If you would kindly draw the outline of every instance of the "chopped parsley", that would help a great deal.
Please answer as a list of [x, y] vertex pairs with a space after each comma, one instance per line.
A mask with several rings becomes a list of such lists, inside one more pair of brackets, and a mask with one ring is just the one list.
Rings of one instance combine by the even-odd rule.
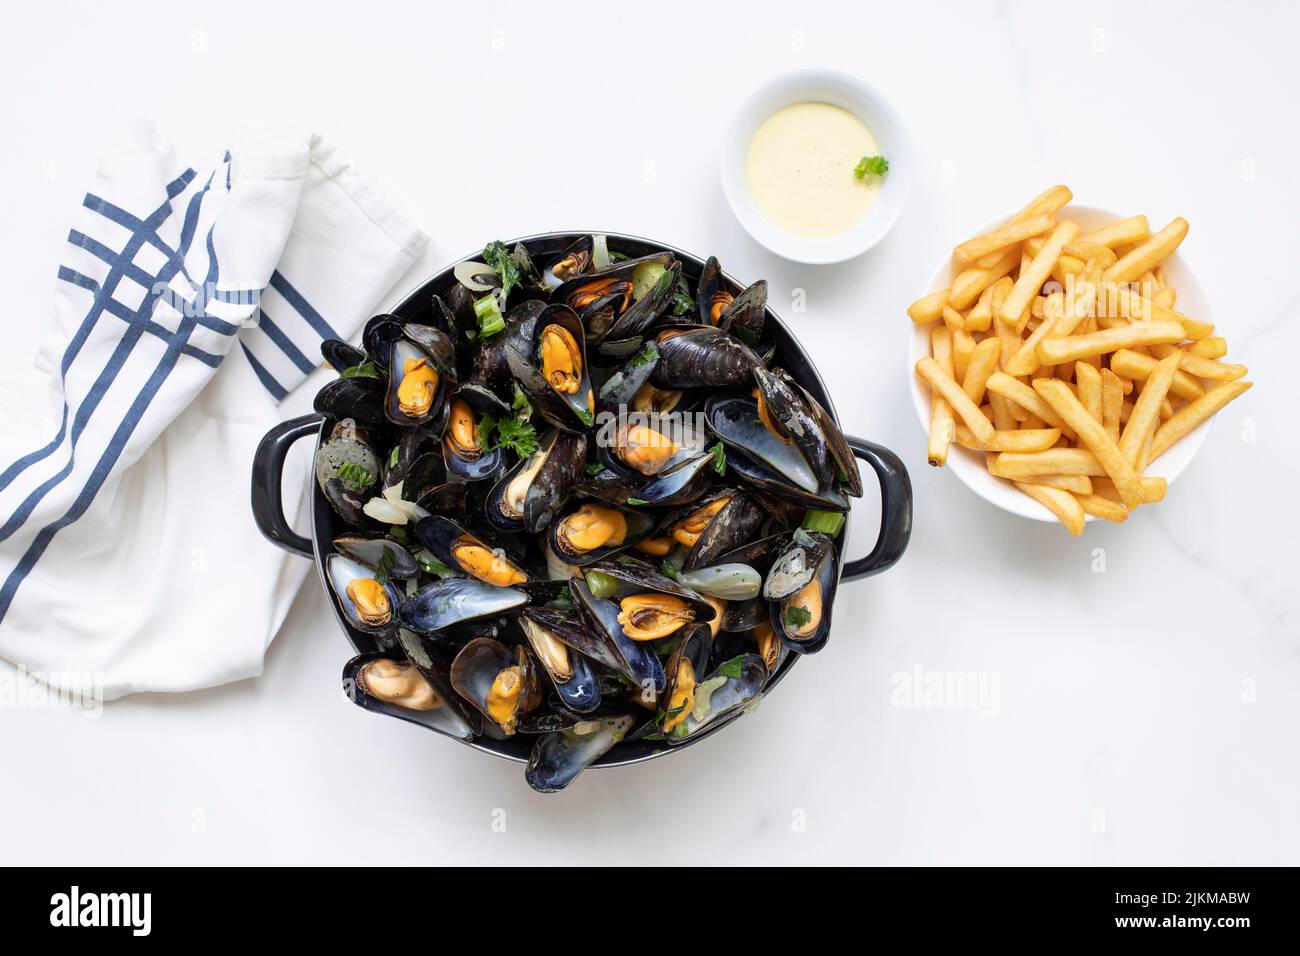
[[882, 176], [889, 171], [889, 161], [881, 155], [863, 156], [854, 169], [854, 175], [859, 181], [869, 175]]
[[483, 251], [483, 256], [486, 263], [491, 266], [500, 278], [502, 283], [502, 300], [508, 300], [511, 289], [521, 284], [522, 280], [518, 263], [509, 252], [504, 243], [498, 239], [487, 244]]

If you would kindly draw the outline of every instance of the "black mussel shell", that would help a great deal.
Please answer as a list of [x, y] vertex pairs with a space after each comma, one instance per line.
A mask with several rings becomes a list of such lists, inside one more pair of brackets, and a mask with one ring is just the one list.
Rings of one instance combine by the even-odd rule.
[[[378, 579], [375, 570], [344, 554], [335, 553], [326, 556], [325, 575], [337, 601], [349, 623], [355, 628], [366, 633], [388, 633], [397, 626], [402, 598], [393, 584]], [[368, 590], [375, 592], [369, 601], [373, 608], [383, 610], [377, 615], [370, 615], [357, 606], [356, 600], [348, 592], [350, 586], [357, 581], [369, 581]], [[375, 597], [383, 598], [376, 602]]]
[[696, 623], [707, 623], [713, 621], [716, 613], [713, 605], [701, 594], [660, 573], [641, 561], [625, 559], [598, 561], [586, 568], [586, 573], [598, 572], [616, 580], [619, 584], [614, 602], [630, 595], [645, 593], [657, 593], [677, 598], [689, 605], [694, 612]]
[[746, 632], [769, 620], [769, 603], [764, 599], [759, 597], [747, 601], [729, 602], [725, 611], [721, 629], [726, 632]]
[[[504, 454], [501, 448], [483, 449], [479, 434], [483, 415], [488, 414], [498, 417], [510, 415], [510, 408], [485, 387], [468, 383], [456, 392], [449, 403], [447, 427], [442, 440], [443, 456], [447, 471], [455, 480], [471, 482], [499, 478], [504, 468]], [[462, 423], [462, 418], [467, 415], [473, 421], [467, 426]], [[461, 437], [466, 426], [472, 435], [467, 439]]]
[[724, 680], [710, 692], [707, 711], [701, 719], [690, 713], [676, 731], [666, 736], [667, 743], [674, 745], [695, 737], [708, 728], [721, 725], [741, 713], [760, 696], [769, 676], [762, 658], [755, 654], [746, 654], [724, 664], [717, 670], [705, 677], [701, 684], [708, 684], [720, 676]]
[[536, 658], [547, 675], [565, 708], [576, 713], [591, 714], [601, 705], [601, 688], [595, 669], [585, 655], [576, 651], [555, 629], [571, 626], [568, 621], [542, 618], [528, 614], [528, 609], [520, 616], [519, 625]]
[[[455, 521], [441, 514], [434, 514], [417, 521], [414, 528], [415, 536], [438, 560], [454, 570], [481, 581], [499, 586], [517, 587], [533, 577], [518, 561], [517, 556], [508, 554], [505, 549], [467, 530]], [[482, 557], [484, 553], [489, 554], [492, 565], [487, 568], [473, 564], [466, 553], [469, 548], [481, 549], [475, 553]], [[524, 577], [522, 581], [514, 580], [520, 576]]]
[[578, 238], [550, 260], [541, 271], [541, 281], [544, 286], [554, 289], [579, 276], [589, 273], [593, 267], [593, 238], [590, 234]]
[[772, 499], [779, 503], [799, 509], [847, 512], [851, 506], [844, 494], [833, 488], [811, 493], [794, 485], [762, 463], [738, 450], [730, 450], [728, 454], [728, 470], [754, 489], [756, 496]]
[[584, 580], [574, 578], [569, 580], [569, 588], [576, 608], [587, 625], [608, 648], [607, 656], [603, 658], [589, 655], [625, 675], [648, 700], [655, 700], [664, 687], [665, 675], [662, 664], [654, 652], [651, 642], [639, 642], [627, 637], [618, 621], [620, 606], [610, 600], [594, 598]]
[[[779, 556], [767, 578], [764, 595], [769, 601], [771, 626], [786, 647], [800, 655], [819, 652], [828, 641], [831, 623], [831, 615], [840, 572], [838, 551], [825, 535], [796, 532], [788, 549]], [[815, 615], [798, 597], [815, 580], [817, 584]], [[814, 625], [810, 632], [801, 636], [798, 632], [810, 624]]]
[[316, 411], [338, 420], [351, 418], [361, 427], [369, 429], [389, 429], [390, 425], [384, 411], [386, 384], [383, 379], [365, 376], [340, 378], [327, 383], [315, 396], [313, 406]]
[[439, 439], [435, 433], [423, 426], [401, 429], [401, 436], [396, 447], [396, 456], [391, 452], [385, 457], [383, 487], [390, 487], [411, 477], [411, 488], [424, 487], [431, 483], [439, 483], [445, 479], [445, 469], [437, 468], [437, 463], [428, 457], [438, 449]]
[[717, 473], [714, 457], [706, 453], [682, 462], [659, 474], [638, 488], [631, 496], [635, 500], [651, 506], [670, 506], [686, 504], [697, 500], [705, 494], [712, 485]]
[[806, 391], [800, 387], [825, 438], [830, 455], [838, 469], [838, 479], [846, 493], [852, 497], [862, 497], [864, 490], [857, 460], [843, 433], [829, 412]]
[[[569, 308], [550, 304], [538, 317], [526, 349], [518, 341], [507, 341], [505, 349], [510, 371], [538, 414], [557, 427], [572, 431], [583, 431], [594, 422], [595, 401], [584, 330], [580, 319]], [[571, 393], [558, 391], [548, 379], [542, 366], [540, 351], [549, 329], [555, 326], [564, 329], [577, 345], [581, 368], [576, 390]]]
[[[670, 655], [665, 665], [666, 679], [665, 688], [659, 699], [656, 719], [660, 732], [671, 733], [674, 727], [684, 722], [694, 699], [694, 689], [708, 672], [714, 641], [713, 633], [707, 625], [699, 625], [691, 628], [685, 638]], [[679, 683], [684, 677], [691, 682], [691, 688], [682, 687], [681, 699], [676, 699]], [[683, 663], [688, 665], [689, 671], [683, 671]]]
[[814, 495], [823, 486], [818, 476], [798, 446], [784, 440], [771, 432], [761, 421], [757, 402], [750, 398], [731, 395], [715, 395], [706, 402], [704, 412], [708, 427], [727, 447], [729, 452], [734, 449], [760, 461], [792, 484]]
[[785, 441], [796, 446], [815, 475], [820, 488], [830, 488], [836, 476], [835, 464], [831, 459], [826, 436], [810, 405], [807, 395], [784, 370], [759, 368], [754, 371], [757, 388], [768, 416]]
[[[439, 369], [439, 364], [422, 348], [406, 337], [401, 337], [389, 345], [389, 380], [385, 398], [385, 414], [389, 421], [400, 426], [428, 425], [434, 431], [439, 431], [447, 409], [447, 397], [453, 385]], [[434, 380], [427, 382], [425, 388], [415, 390], [410, 396], [418, 403], [409, 406], [403, 398], [402, 388], [412, 375], [433, 376]]]
[[[538, 671], [540, 667], [528, 651], [521, 646], [508, 648], [493, 638], [479, 636], [469, 641], [456, 656], [450, 667], [450, 680], [457, 693], [476, 707], [487, 721], [499, 727], [508, 736], [516, 732], [518, 719], [533, 712], [542, 704], [543, 696]], [[519, 666], [521, 685], [515, 712], [505, 725], [498, 724], [490, 713], [488, 701], [489, 692], [500, 671]]]
[[611, 374], [601, 386], [598, 393], [598, 405], [601, 409], [616, 413], [622, 408], [633, 410], [633, 401], [639, 391], [649, 380], [659, 356], [657, 345], [651, 341], [645, 343], [623, 366]]
[[558, 792], [569, 786], [584, 769], [625, 738], [634, 726], [635, 719], [631, 714], [583, 722], [572, 729], [541, 735], [535, 742], [525, 773], [526, 781], [533, 790], [543, 793]]
[[367, 354], [377, 367], [387, 372], [392, 344], [403, 337], [403, 320], [393, 315], [381, 314], [371, 318], [364, 327], [362, 339]]
[[723, 488], [708, 494], [672, 514], [664, 526], [669, 531], [702, 508], [711, 505], [719, 498], [724, 496], [728, 499], [712, 517], [699, 535], [683, 561], [683, 569], [690, 570], [716, 563], [719, 556], [733, 550], [750, 539], [764, 522], [764, 512], [751, 496], [737, 488]]
[[326, 339], [321, 342], [320, 350], [323, 358], [335, 371], [342, 373], [363, 363], [367, 359], [364, 351], [338, 339]]
[[495, 586], [472, 578], [447, 578], [422, 587], [401, 604], [399, 616], [403, 626], [422, 634], [432, 633], [445, 628], [506, 614], [528, 604], [528, 594], [513, 588]]
[[700, 387], [713, 388], [732, 386], [747, 386], [752, 382], [753, 370], [762, 364], [751, 348], [735, 337], [718, 327], [673, 327], [662, 331], [656, 337], [660, 357], [650, 381], [659, 388], [680, 389]]
[[349, 532], [338, 536], [332, 542], [334, 550], [348, 556], [372, 569], [384, 568], [388, 577], [405, 580], [416, 577], [419, 572], [419, 567], [411, 553], [402, 545], [385, 534], [372, 532]]
[[[586, 441], [582, 436], [559, 430], [553, 430], [540, 437], [537, 451], [508, 471], [489, 492], [485, 511], [489, 524], [501, 531], [539, 533], [566, 504], [573, 489], [585, 471]], [[518, 478], [522, 483], [531, 471], [532, 477], [521, 490], [512, 485]], [[512, 494], [519, 508], [515, 508], [511, 502]]]
[[673, 260], [650, 288], [616, 319], [604, 337], [602, 345], [639, 340], [654, 325], [668, 308], [681, 271], [681, 264]]
[[628, 498], [633, 498], [643, 482], [638, 479], [630, 478], [609, 468], [603, 468], [594, 474], [588, 473], [574, 488], [575, 494], [597, 499], [619, 505], [625, 505]]
[[[585, 566], [632, 547], [654, 529], [655, 521], [650, 516], [625, 507], [617, 507], [610, 503], [596, 502], [580, 502], [565, 514], [550, 523], [547, 535], [548, 544], [556, 556], [567, 565]], [[592, 509], [604, 508], [618, 513], [626, 524], [626, 532], [619, 540], [582, 551], [577, 549], [569, 536], [571, 519], [587, 508], [587, 515], [592, 514]]]
[[447, 681], [445, 692], [434, 686], [434, 707], [418, 709], [400, 704], [388, 696], [380, 696], [381, 688], [375, 669], [388, 665], [390, 678], [393, 671], [412, 669], [427, 683], [432, 684], [426, 672], [407, 659], [397, 657], [390, 653], [371, 653], [354, 657], [345, 664], [342, 677], [344, 692], [352, 702], [367, 710], [404, 720], [461, 740], [472, 740], [481, 730], [481, 717], [474, 711], [475, 721], [466, 721], [455, 708], [459, 700]]

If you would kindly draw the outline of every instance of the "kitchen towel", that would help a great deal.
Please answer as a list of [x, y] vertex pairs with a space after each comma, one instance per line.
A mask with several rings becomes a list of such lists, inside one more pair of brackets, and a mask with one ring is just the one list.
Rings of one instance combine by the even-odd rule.
[[75, 219], [58, 272], [53, 324], [37, 352], [39, 394], [21, 397], [4, 415], [51, 413], [48, 440], [0, 459], [0, 656], [55, 687], [110, 699], [138, 691], [185, 691], [255, 675], [309, 565], [263, 542], [252, 521], [248, 501], [250, 464], [258, 439], [280, 417], [276, 405], [319, 364], [322, 338], [348, 338], [418, 257], [427, 240], [380, 196], [354, 166], [315, 136], [241, 150], [200, 171], [186, 165], [150, 125], [140, 122], [106, 155]]

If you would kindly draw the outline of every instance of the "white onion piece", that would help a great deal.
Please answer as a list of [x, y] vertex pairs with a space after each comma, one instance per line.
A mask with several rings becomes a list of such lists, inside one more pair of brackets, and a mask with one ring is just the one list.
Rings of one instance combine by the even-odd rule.
[[491, 291], [494, 286], [477, 281], [476, 276], [495, 273], [493, 269], [484, 263], [470, 260], [457, 263], [453, 270], [455, 277], [460, 283], [473, 292], [481, 293]]
[[607, 237], [603, 235], [593, 235], [593, 242], [592, 250], [593, 258], [593, 269], [597, 271], [605, 269], [611, 265], [611, 261], [607, 245]]

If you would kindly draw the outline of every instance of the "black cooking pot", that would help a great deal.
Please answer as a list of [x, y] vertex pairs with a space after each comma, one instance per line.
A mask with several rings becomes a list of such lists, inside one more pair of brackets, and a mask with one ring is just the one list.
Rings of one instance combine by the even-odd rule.
[[[327, 595], [332, 593], [325, 576], [325, 558], [332, 550], [332, 540], [347, 529], [328, 504], [316, 482], [312, 479], [311, 538], [294, 533], [284, 516], [281, 499], [282, 469], [290, 446], [303, 437], [315, 436], [317, 445], [327, 437], [329, 424], [321, 415], [309, 415], [284, 422], [269, 431], [260, 444], [253, 463], [251, 500], [254, 518], [264, 536], [288, 552], [315, 559], [320, 581]], [[906, 466], [892, 451], [866, 440], [846, 436], [856, 456], [871, 466], [878, 479], [881, 493], [881, 523], [877, 541], [869, 556], [842, 563], [841, 583], [866, 577], [890, 568], [905, 552], [911, 532], [912, 494]], [[783, 322], [768, 307], [764, 329], [776, 345], [776, 364], [784, 368], [839, 422], [829, 395], [810, 358]], [[623, 741], [593, 764], [597, 768], [637, 763], [690, 746], [713, 734], [739, 716], [739, 712], [672, 747], [656, 741]], [[697, 281], [705, 261], [672, 246], [627, 235], [606, 232], [610, 247], [633, 258], [668, 249], [681, 263], [684, 276]], [[408, 321], [420, 322], [431, 313], [431, 295], [445, 293], [456, 280], [450, 266], [409, 293], [391, 312]], [[516, 735], [501, 741], [484, 736], [469, 744], [479, 750], [526, 763], [534, 739], [527, 735]], [[561, 251], [579, 237], [580, 233], [547, 233], [508, 242], [522, 241], [536, 260]], [[358, 653], [377, 650], [373, 637], [350, 626], [337, 602], [330, 599], [340, 626]], [[765, 687], [767, 695], [803, 657], [791, 653]], [[733, 294], [743, 288], [726, 275], [724, 279]], [[847, 521], [840, 542], [848, 541]]]

